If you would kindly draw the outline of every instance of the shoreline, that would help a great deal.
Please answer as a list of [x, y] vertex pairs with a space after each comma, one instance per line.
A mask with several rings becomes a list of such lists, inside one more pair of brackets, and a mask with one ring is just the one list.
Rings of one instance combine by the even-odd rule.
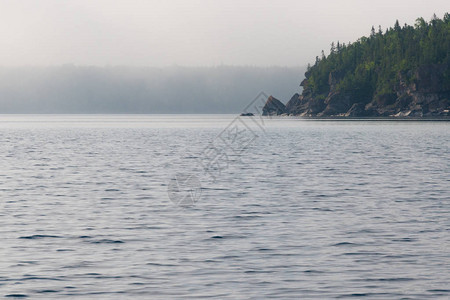
[[281, 116], [262, 116], [269, 119], [287, 119], [310, 120], [312, 121], [317, 120], [321, 120], [344, 121], [439, 121], [446, 122], [450, 121], [450, 117], [446, 116], [447, 117], [353, 117], [331, 116], [316, 117], [300, 116]]

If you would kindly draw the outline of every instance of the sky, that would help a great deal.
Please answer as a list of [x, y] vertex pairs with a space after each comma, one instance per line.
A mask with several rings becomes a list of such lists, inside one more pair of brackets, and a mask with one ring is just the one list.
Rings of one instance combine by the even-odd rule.
[[441, 18], [450, 7], [448, 0], [376, 0], [372, 1], [354, 0], [331, 0], [311, 1], [289, 0], [230, 0], [224, 1], [202, 0], [167, 0], [163, 1], [141, 0], [64, 0], [42, 0], [38, 1], [20, 0], [0, 0], [0, 66], [51, 66], [69, 64], [84, 66], [207, 66], [230, 65], [263, 66], [303, 66], [315, 59], [323, 48], [327, 53], [332, 41], [349, 42], [369, 34], [371, 27], [381, 25], [383, 29], [392, 26], [397, 18], [401, 24], [414, 24], [415, 19], [421, 16], [429, 20], [435, 12]]

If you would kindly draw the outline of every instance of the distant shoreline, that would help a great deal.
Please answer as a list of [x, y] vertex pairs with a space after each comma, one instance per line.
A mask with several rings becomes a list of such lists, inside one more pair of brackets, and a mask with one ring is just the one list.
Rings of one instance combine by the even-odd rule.
[[296, 116], [264, 116], [265, 118], [270, 119], [287, 119], [310, 120], [323, 120], [344, 121], [450, 121], [450, 117], [346, 117], [330, 116], [318, 117]]
[[257, 114], [250, 116], [241, 115], [240, 113], [108, 113], [97, 112], [93, 113], [0, 113], [0, 117], [3, 116], [171, 116], [169, 115], [178, 116], [203, 116], [220, 115], [234, 117], [238, 116], [239, 117], [248, 118], [263, 117], [266, 119], [290, 119], [313, 120], [371, 120], [375, 121], [379, 120], [386, 121], [450, 121], [450, 116], [405, 117], [380, 116], [374, 117], [357, 117], [335, 116], [325, 116], [319, 117], [315, 116], [275, 115], [268, 116]]

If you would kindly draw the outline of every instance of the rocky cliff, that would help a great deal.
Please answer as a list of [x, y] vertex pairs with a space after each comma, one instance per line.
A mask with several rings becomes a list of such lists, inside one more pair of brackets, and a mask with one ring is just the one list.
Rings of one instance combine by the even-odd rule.
[[263, 115], [269, 116], [276, 115], [281, 115], [286, 113], [286, 106], [280, 101], [272, 96], [269, 96], [263, 108]]
[[278, 100], [270, 96], [263, 110], [263, 115], [279, 115], [283, 114], [300, 116], [317, 117], [377, 117], [381, 116], [392, 117], [439, 117], [450, 116], [450, 69], [448, 64], [434, 64], [432, 65], [424, 65], [411, 72], [403, 73], [399, 72], [395, 80], [396, 84], [394, 89], [383, 94], [361, 97], [356, 90], [352, 90], [343, 92], [338, 90], [337, 86], [344, 75], [330, 71], [328, 81], [328, 93], [326, 97], [314, 94], [309, 86], [308, 77], [300, 84], [303, 88], [303, 93], [294, 95], [285, 106]]

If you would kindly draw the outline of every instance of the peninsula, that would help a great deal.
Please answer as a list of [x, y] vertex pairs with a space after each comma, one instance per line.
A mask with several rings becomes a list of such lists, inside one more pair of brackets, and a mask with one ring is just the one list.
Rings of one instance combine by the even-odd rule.
[[329, 55], [322, 54], [316, 58], [314, 65], [308, 65], [304, 80], [300, 84], [303, 88], [302, 94], [295, 94], [285, 105], [273, 96], [269, 97], [263, 109], [263, 115], [289, 115], [311, 117], [450, 117], [450, 16], [447, 12], [441, 20], [435, 16], [428, 22], [419, 17], [413, 26], [406, 24], [402, 27], [397, 20], [394, 26], [383, 31], [380, 26], [377, 31], [373, 26], [369, 37], [363, 37], [352, 43], [332, 43]]

